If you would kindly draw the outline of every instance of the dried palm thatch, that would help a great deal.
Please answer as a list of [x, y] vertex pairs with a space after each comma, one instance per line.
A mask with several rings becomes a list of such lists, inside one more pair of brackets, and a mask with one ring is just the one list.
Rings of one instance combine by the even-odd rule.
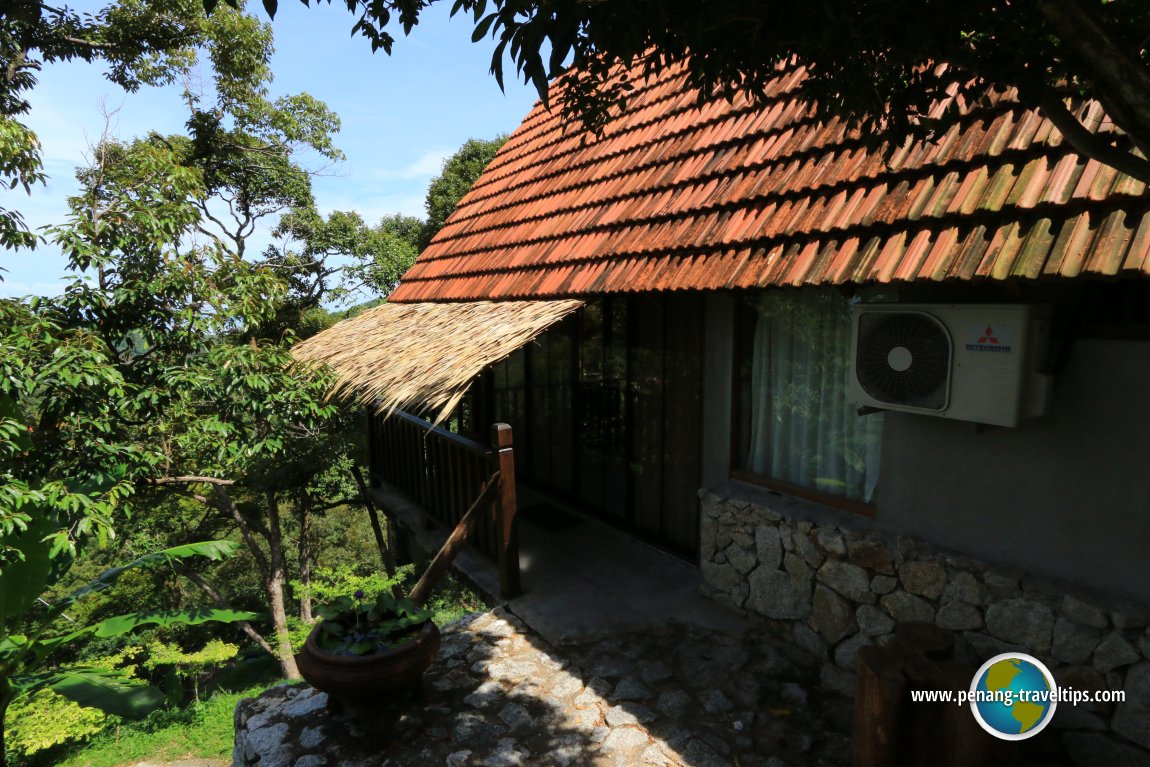
[[554, 300], [550, 301], [483, 301], [452, 303], [385, 303], [341, 322], [294, 347], [293, 354], [299, 361], [326, 363], [336, 372], [336, 382], [328, 396], [353, 399], [387, 413], [401, 408], [435, 412], [437, 424], [455, 409], [475, 377], [487, 366], [512, 354], [547, 328], [583, 305], [579, 300]]

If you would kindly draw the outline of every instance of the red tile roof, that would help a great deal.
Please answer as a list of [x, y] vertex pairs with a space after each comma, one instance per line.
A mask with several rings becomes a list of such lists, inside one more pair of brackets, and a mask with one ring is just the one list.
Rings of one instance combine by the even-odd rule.
[[[558, 112], [533, 108], [390, 298], [398, 302], [557, 297], [621, 291], [741, 288], [774, 285], [832, 284], [954, 279], [965, 280], [1150, 274], [1150, 198], [1145, 185], [1074, 153], [1047, 119], [1019, 106], [1009, 92], [973, 109], [934, 142], [909, 141], [891, 153], [868, 149], [859, 134], [838, 121], [819, 122], [802, 96], [803, 69], [781, 71], [772, 83], [767, 106], [717, 100], [699, 106], [680, 69], [669, 69], [634, 92], [628, 107], [597, 140], [571, 129]], [[1096, 132], [1114, 130], [1098, 105], [1090, 101], [1078, 112]]]

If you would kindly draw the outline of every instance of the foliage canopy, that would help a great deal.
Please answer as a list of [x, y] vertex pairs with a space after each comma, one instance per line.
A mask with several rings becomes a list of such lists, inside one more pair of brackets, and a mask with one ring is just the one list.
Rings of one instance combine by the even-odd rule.
[[[8, 0], [0, 6], [0, 184], [26, 189], [45, 180], [39, 143], [34, 133], [19, 119], [31, 108], [25, 96], [36, 85], [36, 74], [46, 65], [63, 61], [80, 60], [107, 64], [106, 77], [130, 92], [143, 86], [174, 83], [196, 62], [196, 48], [216, 40], [235, 39], [234, 26], [241, 14], [220, 12], [207, 19], [198, 0], [119, 0], [94, 13], [81, 13], [65, 5], [33, 0]], [[27, 228], [19, 211], [0, 209], [0, 247], [33, 247], [38, 239]], [[249, 63], [220, 46], [219, 63], [242, 79]]]
[[250, 613], [211, 608], [190, 608], [137, 612], [110, 617], [59, 633], [58, 625], [77, 601], [114, 587], [128, 571], [167, 565], [194, 557], [217, 559], [234, 554], [239, 545], [229, 541], [212, 541], [183, 545], [140, 557], [122, 566], [107, 570], [96, 579], [37, 611], [38, 596], [55, 583], [70, 564], [68, 556], [51, 557], [49, 540], [43, 535], [52, 528], [52, 519], [45, 513], [34, 518], [25, 531], [11, 539], [23, 558], [7, 566], [0, 581], [0, 765], [5, 764], [4, 744], [5, 714], [10, 704], [21, 696], [49, 690], [81, 706], [93, 707], [118, 716], [138, 718], [159, 707], [166, 698], [157, 688], [131, 680], [123, 670], [79, 664], [49, 667], [47, 661], [57, 649], [91, 637], [118, 637], [144, 626], [168, 626], [219, 621], [247, 620], [257, 616]]

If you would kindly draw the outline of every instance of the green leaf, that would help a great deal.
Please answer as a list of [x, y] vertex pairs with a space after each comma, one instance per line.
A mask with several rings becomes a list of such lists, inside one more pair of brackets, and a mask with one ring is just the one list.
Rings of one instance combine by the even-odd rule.
[[548, 94], [548, 82], [546, 74], [543, 69], [541, 61], [533, 61], [527, 71], [529, 75], [530, 79], [541, 99], [546, 101]]
[[128, 614], [106, 619], [93, 627], [95, 637], [107, 637], [118, 636], [145, 625], [155, 625], [161, 627], [169, 627], [175, 625], [196, 625], [211, 621], [226, 622], [247, 621], [259, 619], [259, 615], [251, 612], [214, 608], [190, 608], [182, 609], [160, 610]]
[[[0, 394], [0, 419], [11, 419], [19, 424], [23, 420], [19, 411], [16, 400], [11, 396]], [[32, 445], [31, 441], [26, 428], [20, 430], [13, 439], [14, 447], [21, 452], [30, 450]]]
[[22, 552], [23, 559], [6, 564], [0, 576], [0, 626], [5, 625], [9, 619], [22, 615], [28, 611], [52, 581], [55, 565], [51, 555], [52, 543], [44, 539], [57, 530], [52, 515], [31, 509], [32, 518], [27, 529], [13, 536], [6, 544]]
[[576, 38], [577, 29], [573, 29], [565, 30], [562, 34], [552, 41], [552, 50], [549, 61], [549, 73], [552, 77], [558, 75], [563, 65], [564, 61], [570, 53]]
[[97, 708], [107, 713], [131, 719], [138, 719], [161, 707], [165, 700], [164, 694], [158, 689], [150, 685], [128, 682], [125, 673], [101, 669], [78, 668], [53, 671], [52, 678], [42, 685], [79, 705]]
[[483, 18], [477, 25], [472, 35], [472, 43], [477, 42], [484, 38], [497, 17], [498, 13], [493, 13]]
[[15, 634], [0, 638], [0, 661], [8, 659], [22, 652], [28, 645], [28, 638], [24, 635]]
[[107, 570], [96, 579], [70, 594], [53, 605], [54, 611], [60, 611], [86, 595], [104, 590], [115, 584], [124, 573], [134, 569], [140, 569], [168, 563], [172, 561], [199, 556], [214, 560], [219, 560], [235, 553], [240, 547], [239, 543], [226, 539], [181, 545], [143, 556], [123, 566]]

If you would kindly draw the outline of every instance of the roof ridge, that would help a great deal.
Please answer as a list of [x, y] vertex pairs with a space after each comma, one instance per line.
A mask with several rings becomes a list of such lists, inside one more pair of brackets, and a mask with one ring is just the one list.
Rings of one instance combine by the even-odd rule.
[[[509, 140], [509, 143], [537, 132], [541, 124], [562, 119], [565, 115], [562, 111], [554, 110], [550, 106], [540, 109], [543, 105], [542, 99], [537, 99]], [[643, 96], [656, 88], [668, 88], [671, 81], [662, 78], [663, 72], [650, 72], [644, 71], [640, 85], [632, 88], [627, 98], [630, 110], [635, 98]], [[551, 87], [555, 92], [552, 104], [558, 103], [568, 87], [565, 78], [573, 68], [569, 67], [551, 82]], [[781, 62], [776, 66], [774, 79], [780, 79], [806, 67], [795, 60]], [[691, 76], [684, 61], [669, 63], [663, 71], [671, 73], [673, 78], [685, 81]], [[642, 69], [649, 58], [658, 54], [657, 48], [652, 46], [625, 69], [629, 73]], [[488, 169], [498, 169], [496, 165], [490, 164]], [[518, 142], [512, 148], [519, 148]], [[655, 102], [648, 102], [645, 106]]]
[[[690, 103], [648, 121], [630, 124], [615, 134], [596, 137], [596, 141], [614, 140], [657, 123], [670, 120], [676, 116], [703, 109], [716, 100], [707, 101], [694, 98]], [[781, 101], [801, 88], [806, 78], [805, 69], [800, 66], [777, 71], [771, 82], [782, 83], [790, 78], [789, 84], [784, 84], [771, 98], [772, 103]], [[731, 98], [722, 100], [730, 105], [731, 109], [708, 120], [708, 124], [718, 123], [727, 118], [733, 112], [745, 113], [765, 111], [768, 107], [750, 102], [740, 93]], [[496, 164], [497, 155], [481, 177], [471, 188], [477, 190], [507, 178], [525, 169], [514, 169], [500, 175], [493, 175], [508, 165], [511, 161]], [[683, 92], [671, 89], [667, 94], [646, 102], [629, 102], [626, 110], [616, 116], [622, 118], [653, 107], [661, 102], [683, 97]], [[576, 134], [568, 134], [561, 128], [557, 137], [531, 148], [531, 154], [571, 139]], [[570, 154], [584, 150], [587, 145], [584, 141], [559, 155]], [[688, 74], [684, 70], [675, 75], [676, 79], [686, 81]], [[669, 88], [669, 82], [653, 80], [658, 87]], [[509, 138], [509, 143], [516, 140], [520, 134], [519, 129]], [[530, 142], [520, 142], [515, 148], [523, 148]], [[531, 155], [527, 153], [516, 158], [521, 159]], [[653, 87], [644, 88], [644, 92], [652, 91]], [[742, 104], [736, 104], [736, 99], [741, 99]], [[556, 113], [557, 118], [564, 116]], [[492, 177], [487, 178], [489, 171]]]
[[[531, 154], [570, 140], [574, 135], [578, 135], [578, 128], [573, 135], [566, 133], [564, 129], [560, 128], [556, 137], [531, 148], [531, 152], [527, 152], [511, 160], [499, 164], [491, 163], [481, 177], [470, 189], [478, 190], [516, 174], [522, 172], [524, 168], [511, 169], [501, 175], [494, 175], [515, 160], [529, 158]], [[595, 141], [604, 141], [626, 135], [668, 118], [664, 117], [633, 125], [610, 136], [597, 137]], [[652, 107], [660, 102], [669, 100], [681, 94], [671, 92], [667, 95], [637, 107], [635, 111]], [[582, 143], [556, 156], [561, 156], [583, 150], [587, 144]], [[671, 115], [682, 114], [698, 106], [681, 108], [670, 113]], [[527, 146], [530, 142], [524, 142], [520, 148]], [[488, 170], [492, 175], [488, 180]], [[553, 155], [547, 159], [554, 159]]]
[[[844, 119], [820, 118], [804, 84], [805, 69], [775, 72], [765, 105], [753, 107], [745, 96], [700, 102], [680, 69], [654, 74], [630, 109], [612, 117], [601, 140], [587, 141], [566, 129], [561, 113], [535, 109], [392, 294], [393, 301], [500, 298], [541, 298], [630, 290], [743, 288], [762, 285], [813, 284], [1080, 274], [1094, 277], [1150, 273], [1150, 195], [1145, 184], [1077, 153], [1048, 119], [1005, 93], [955, 102], [958, 117], [925, 140], [918, 136], [893, 143], [882, 131], [865, 135]], [[1096, 102], [1069, 103], [1097, 131], [1109, 131]], [[928, 112], [936, 117], [947, 108], [949, 95]]]
[[[543, 124], [562, 120], [566, 115], [559, 109], [555, 109], [551, 106], [543, 107], [542, 99], [537, 99], [528, 113], [512, 135], [514, 137], [519, 136], [524, 137], [537, 132]], [[643, 84], [631, 91], [631, 98], [644, 95], [657, 88], [664, 88], [668, 86], [667, 82], [661, 81], [655, 77], [651, 77], [644, 80]], [[678, 67], [681, 71], [674, 76], [680, 79], [686, 80], [687, 74], [684, 68]], [[551, 100], [552, 105], [558, 104], [558, 97]], [[555, 96], [562, 96], [562, 89]]]

